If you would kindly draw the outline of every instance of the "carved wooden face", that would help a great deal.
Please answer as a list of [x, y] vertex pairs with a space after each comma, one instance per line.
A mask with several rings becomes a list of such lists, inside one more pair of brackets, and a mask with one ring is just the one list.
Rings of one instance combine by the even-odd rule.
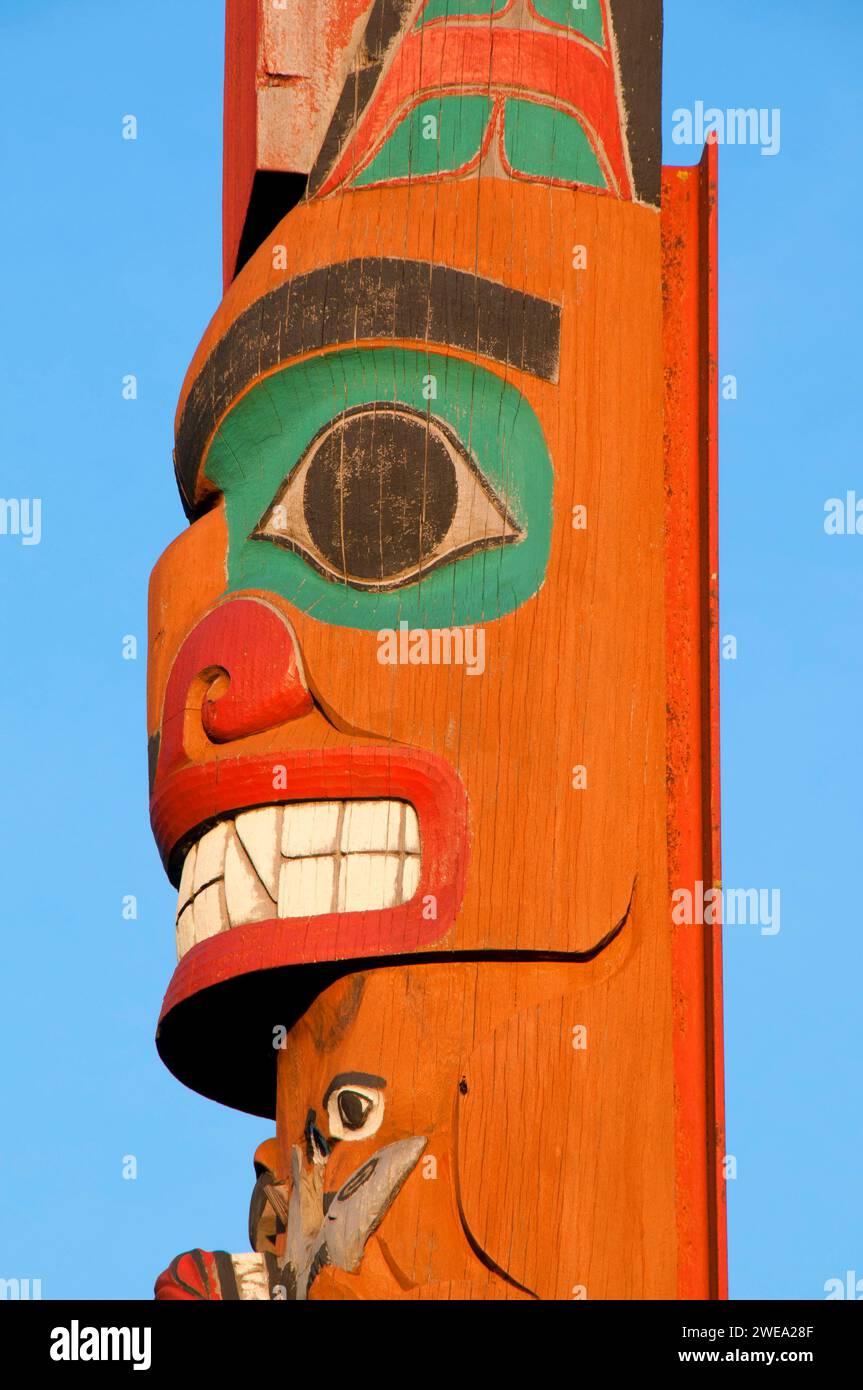
[[[607, 3], [561, 17], [520, 2], [516, 7], [467, 7], [462, 41], [488, 65], [491, 96], [477, 137], [482, 159], [406, 180], [395, 156], [404, 144], [397, 75], [418, 43], [444, 43], [442, 82], [452, 102], [451, 31], [427, 8], [390, 55], [367, 117], [311, 177], [313, 196], [292, 211], [232, 283], [193, 360], [178, 407], [175, 465], [192, 524], [156, 564], [151, 589], [150, 703], [154, 832], [178, 893], [178, 968], [165, 1010], [213, 984], [275, 966], [441, 952], [549, 952], [585, 958], [607, 942], [627, 918], [635, 884], [661, 841], [664, 717], [662, 694], [662, 349], [658, 209], [634, 198], [632, 149], [625, 160]], [[526, 71], [511, 69], [524, 43], [552, 78], [564, 49], [567, 80], [601, 98], [595, 125], [581, 118], [606, 188], [577, 159], [566, 175], [528, 164], [569, 147], [529, 106]], [[552, 84], [544, 109], [562, 120], [572, 102]], [[457, 129], [467, 132], [474, 109], [463, 92]]]
[[[231, 955], [255, 941], [279, 963], [435, 949], [593, 950], [625, 917], [636, 877], [651, 777], [661, 778], [662, 709], [647, 697], [661, 654], [658, 552], [663, 504], [655, 461], [661, 448], [659, 282], [645, 271], [658, 255], [658, 221], [652, 210], [550, 190], [503, 188], [512, 234], [501, 256], [492, 239], [468, 272], [458, 233], [469, 214], [495, 224], [502, 185], [437, 189], [424, 219], [413, 192], [410, 256], [375, 260], [384, 227], [403, 225], [408, 201], [402, 189], [351, 195], [377, 203], [375, 220], [334, 217], [332, 200], [297, 208], [273, 240], [291, 244], [289, 272], [275, 273], [267, 249], [238, 278], [203, 342], [179, 416], [178, 469], [206, 445], [197, 474], [198, 518], [161, 560], [154, 573], [151, 695], [160, 746], [153, 796], [155, 834], [181, 887], [180, 953], [229, 932]], [[324, 244], [345, 298], [327, 320], [316, 248]], [[549, 260], [513, 259], [513, 247], [528, 244], [541, 220], [553, 240]], [[590, 220], [587, 272], [572, 266], [572, 213]], [[578, 311], [586, 273], [602, 327], [594, 337]], [[236, 398], [212, 434], [216, 377]], [[421, 347], [405, 335], [411, 314], [428, 327]], [[303, 352], [303, 335], [314, 332], [323, 347]], [[289, 358], [259, 374], [273, 351]], [[445, 227], [449, 264], [438, 261]]]
[[[693, 1013], [682, 1023], [667, 915], [664, 392], [659, 172], [659, 3], [627, 0], [369, 0], [368, 19], [301, 201], [232, 282], [194, 358], [178, 406], [175, 466], [191, 525], [158, 561], [152, 578], [149, 687], [153, 831], [178, 892], [177, 967], [162, 1010], [159, 1051], [178, 1076], [207, 1095], [262, 1115], [276, 1114], [277, 1142], [252, 1214], [273, 1213], [257, 1249], [276, 1255], [288, 1298], [666, 1297], [676, 1284], [675, 1156], [705, 1143], [676, 1131], [675, 1023], [705, 1059]], [[690, 613], [671, 644], [697, 701], [697, 617]], [[672, 766], [700, 816], [698, 729]], [[668, 372], [691, 376], [695, 322], [679, 333]], [[668, 270], [687, 248], [680, 235], [666, 244]]]

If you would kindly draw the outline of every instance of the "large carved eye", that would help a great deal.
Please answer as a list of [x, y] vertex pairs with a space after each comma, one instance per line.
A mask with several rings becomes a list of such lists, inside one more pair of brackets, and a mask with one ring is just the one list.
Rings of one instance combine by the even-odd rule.
[[457, 437], [442, 421], [405, 406], [381, 402], [348, 409], [314, 438], [252, 534], [298, 552], [325, 576], [368, 591], [400, 588], [454, 558], [521, 540], [524, 534]]
[[333, 1139], [352, 1140], [366, 1139], [379, 1129], [384, 1114], [384, 1097], [381, 1090], [356, 1083], [349, 1083], [332, 1090], [327, 1097], [327, 1107], [330, 1135]]

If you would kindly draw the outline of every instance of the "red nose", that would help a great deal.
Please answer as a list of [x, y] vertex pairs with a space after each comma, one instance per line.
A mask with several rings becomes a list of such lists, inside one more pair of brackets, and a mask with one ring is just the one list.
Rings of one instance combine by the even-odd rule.
[[[175, 660], [168, 680], [163, 711], [159, 772], [165, 774], [175, 770], [185, 759], [183, 736], [186, 713], [199, 699], [201, 723], [209, 739], [220, 744], [262, 732], [305, 715], [314, 707], [300, 665], [296, 640], [289, 623], [274, 607], [260, 599], [245, 597], [227, 600], [204, 617], [186, 639]], [[227, 688], [215, 696], [206, 692], [220, 677], [228, 680]]]

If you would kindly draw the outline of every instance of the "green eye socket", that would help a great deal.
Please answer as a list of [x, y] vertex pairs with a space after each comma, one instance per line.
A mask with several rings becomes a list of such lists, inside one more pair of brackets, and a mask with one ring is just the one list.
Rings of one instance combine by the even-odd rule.
[[268, 375], [237, 401], [220, 425], [209, 448], [205, 472], [224, 496], [228, 532], [227, 591], [269, 590], [318, 621], [373, 631], [395, 627], [403, 620], [423, 629], [467, 625], [503, 617], [535, 594], [545, 577], [551, 538], [552, 467], [541, 426], [528, 401], [512, 383], [470, 361], [423, 349], [353, 348], [311, 357]]
[[400, 404], [376, 402], [348, 410], [318, 434], [285, 482], [252, 535], [296, 551], [325, 576], [371, 592], [399, 588], [460, 556], [516, 541], [524, 535], [453, 432], [443, 422]]

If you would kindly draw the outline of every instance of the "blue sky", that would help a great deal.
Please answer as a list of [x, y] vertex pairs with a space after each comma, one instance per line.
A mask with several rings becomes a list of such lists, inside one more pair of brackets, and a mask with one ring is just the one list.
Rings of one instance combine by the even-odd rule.
[[[44, 499], [40, 545], [0, 536], [2, 890], [0, 1276], [41, 1279], [44, 1297], [149, 1297], [153, 1279], [175, 1253], [195, 1245], [243, 1250], [253, 1148], [271, 1129], [186, 1092], [160, 1064], [153, 1045], [154, 1018], [172, 967], [173, 892], [164, 878], [148, 828], [144, 712], [147, 577], [154, 559], [184, 524], [170, 466], [174, 405], [185, 368], [220, 294], [221, 0], [150, 0], [146, 6], [114, 6], [103, 0], [4, 0], [0, 101], [4, 170], [1, 495]], [[726, 929], [727, 1139], [739, 1169], [729, 1191], [732, 1296], [823, 1298], [824, 1281], [863, 1268], [863, 1209], [859, 1200], [861, 943], [853, 869], [860, 860], [863, 666], [860, 613], [863, 538], [824, 535], [824, 501], [863, 486], [859, 441], [859, 76], [863, 10], [856, 0], [832, 0], [815, 11], [803, 0], [727, 0], [720, 7], [666, 0], [666, 162], [694, 162], [698, 153], [671, 145], [671, 112], [695, 104], [781, 108], [781, 153], [766, 159], [756, 147], [721, 150], [721, 371], [738, 376], [739, 394], [721, 413], [722, 632], [737, 637], [738, 657], [722, 669], [724, 878], [727, 886], [781, 888], [781, 933]], [[119, 138], [124, 114], [139, 119], [137, 142]], [[120, 398], [124, 374], [138, 376], [138, 401]], [[138, 661], [121, 659], [127, 633], [139, 639]], [[122, 898], [137, 896], [138, 920], [123, 920]], [[121, 1176], [126, 1154], [139, 1163], [135, 1182]]]

